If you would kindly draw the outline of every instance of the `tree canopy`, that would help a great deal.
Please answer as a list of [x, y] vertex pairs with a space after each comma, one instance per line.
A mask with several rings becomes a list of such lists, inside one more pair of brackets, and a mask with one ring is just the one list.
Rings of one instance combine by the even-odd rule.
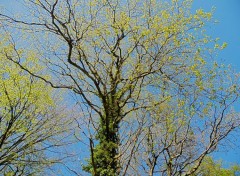
[[[70, 121], [66, 118], [66, 114], [62, 113], [59, 109], [57, 110], [54, 100], [52, 88], [42, 81], [31, 76], [12, 62], [10, 62], [5, 58], [10, 57], [15, 57], [15, 49], [10, 43], [6, 42], [6, 37], [2, 37], [0, 48], [0, 127], [0, 173], [10, 176], [17, 175], [42, 175], [47, 167], [59, 161], [61, 157], [50, 157], [51, 152], [45, 153], [50, 149], [64, 144], [63, 142], [59, 143], [59, 139], [63, 138], [67, 129], [64, 125], [70, 125]], [[30, 52], [28, 58], [21, 64], [31, 66], [34, 71], [41, 71], [42, 68], [33, 66], [32, 62], [36, 63], [37, 61]], [[18, 51], [19, 54], [22, 51]]]
[[[2, 28], [6, 31], [18, 31], [21, 35], [30, 39], [24, 43], [29, 45], [34, 55], [33, 65], [40, 63], [46, 66], [40, 71], [24, 62], [28, 57], [15, 48], [21, 47], [17, 43], [13, 43], [15, 56], [7, 55], [6, 59], [32, 78], [43, 81], [53, 88], [67, 89], [75, 95], [80, 114], [76, 121], [81, 134], [78, 141], [88, 147], [89, 157], [83, 164], [82, 170], [96, 176], [103, 175], [150, 175], [159, 174], [171, 176], [176, 175], [190, 175], [195, 174], [207, 156], [216, 150], [227, 137], [239, 127], [240, 123], [239, 114], [234, 111], [233, 106], [238, 99], [239, 93], [239, 74], [233, 72], [231, 68], [215, 62], [213, 58], [218, 51], [226, 47], [226, 43], [219, 43], [218, 39], [213, 39], [206, 34], [206, 25], [211, 23], [212, 17], [212, 12], [205, 12], [202, 8], [193, 12], [191, 0], [125, 0], [93, 0], [89, 1], [73, 0], [29, 0], [24, 2], [26, 8], [31, 9], [19, 17], [10, 15], [6, 13], [0, 13]], [[12, 40], [15, 41], [16, 36], [12, 33]], [[40, 92], [39, 96], [44, 97], [44, 93]], [[25, 48], [20, 48], [23, 53]]]
[[209, 156], [207, 157], [206, 157], [198, 170], [197, 174], [194, 175], [209, 176], [209, 175], [214, 176], [235, 176], [239, 175], [240, 171], [240, 166], [235, 164], [236, 165], [233, 165], [229, 168], [223, 168], [223, 162], [221, 161], [214, 161], [211, 156], [210, 158]]

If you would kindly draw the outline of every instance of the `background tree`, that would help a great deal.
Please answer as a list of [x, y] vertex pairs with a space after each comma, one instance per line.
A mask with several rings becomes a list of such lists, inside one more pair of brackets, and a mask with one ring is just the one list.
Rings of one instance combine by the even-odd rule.
[[[211, 19], [211, 13], [198, 9], [193, 14], [191, 10], [192, 1], [188, 0], [156, 1], [152, 0], [138, 1], [104, 0], [100, 1], [58, 0], [28, 0], [26, 4], [28, 14], [22, 18], [1, 14], [3, 25], [8, 29], [14, 24], [34, 39], [30, 41], [38, 53], [39, 60], [47, 65], [47, 69], [40, 73], [33, 70], [27, 65], [21, 64], [25, 57], [6, 57], [33, 76], [41, 79], [55, 88], [65, 88], [71, 90], [78, 98], [82, 119], [75, 119], [84, 137], [79, 140], [85, 144], [87, 139], [90, 156], [83, 169], [93, 175], [135, 175], [160, 173], [164, 175], [190, 175], [195, 173], [205, 157], [216, 149], [220, 142], [239, 126], [239, 115], [234, 112], [231, 107], [238, 97], [238, 75], [228, 71], [210, 60], [216, 50], [225, 48], [226, 44], [221, 45], [204, 33], [205, 26]], [[44, 74], [50, 72], [51, 78], [45, 77]], [[215, 44], [215, 49], [210, 49], [211, 44]]]
[[[0, 49], [0, 125], [0, 173], [7, 176], [20, 175], [42, 175], [46, 169], [58, 162], [60, 162], [63, 157], [63, 153], [61, 157], [52, 154], [51, 151], [65, 144], [64, 141], [60, 141], [66, 135], [67, 129], [66, 127], [70, 125], [69, 120], [65, 114], [57, 108], [53, 98], [53, 90], [42, 81], [35, 78], [28, 74], [13, 63], [7, 60], [6, 57], [15, 57], [15, 48], [9, 43], [5, 43], [7, 38], [2, 36], [2, 39]], [[33, 53], [28, 53], [29, 55], [22, 64], [32, 66], [32, 62], [36, 63]], [[37, 67], [33, 66], [32, 69], [36, 71], [41, 71], [41, 66]]]
[[221, 161], [214, 161], [212, 157], [206, 157], [203, 162], [198, 171], [195, 175], [208, 176], [208, 175], [219, 176], [235, 176], [239, 175], [240, 168], [239, 165], [233, 165], [229, 168], [223, 168], [223, 162]]

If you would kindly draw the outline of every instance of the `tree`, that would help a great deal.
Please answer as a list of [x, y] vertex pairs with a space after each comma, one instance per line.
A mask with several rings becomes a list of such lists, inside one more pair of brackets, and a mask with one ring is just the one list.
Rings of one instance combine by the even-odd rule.
[[[190, 175], [196, 172], [205, 157], [212, 152], [216, 150], [220, 142], [239, 126], [239, 116], [231, 108], [238, 97], [238, 74], [233, 74], [222, 66], [210, 61], [216, 50], [226, 47], [225, 42], [222, 46], [205, 34], [205, 26], [211, 19], [211, 12], [205, 12], [201, 9], [191, 12], [192, 1], [188, 0], [157, 1], [153, 0], [139, 1], [103, 0], [97, 1], [61, 0], [29, 0], [26, 5], [31, 11], [23, 18], [11, 16], [7, 14], [1, 14], [4, 28], [10, 29], [12, 24], [32, 33], [24, 34], [35, 39], [31, 42], [39, 52], [36, 57], [47, 66], [46, 72], [51, 74], [51, 79], [21, 63], [24, 57], [8, 58], [32, 76], [43, 80], [54, 88], [63, 88], [71, 90], [79, 99], [79, 104], [82, 111], [82, 122], [76, 121], [89, 143], [90, 157], [82, 169], [94, 175], [135, 175], [160, 173], [164, 175]], [[210, 47], [212, 43], [216, 45], [214, 49]]]
[[237, 172], [239, 174], [240, 169], [239, 165], [233, 165], [229, 168], [223, 168], [222, 164], [224, 164], [220, 161], [215, 161], [210, 157], [206, 157], [203, 162], [199, 169], [198, 170], [197, 175], [205, 176], [209, 175], [218, 176], [237, 176]]
[[[41, 175], [49, 167], [60, 161], [61, 157], [55, 157], [49, 150], [59, 147], [65, 143], [58, 141], [64, 138], [67, 129], [64, 125], [70, 125], [69, 121], [66, 117], [66, 114], [57, 111], [57, 105], [54, 101], [53, 96], [53, 90], [42, 81], [35, 78], [28, 74], [13, 63], [6, 60], [6, 57], [14, 57], [14, 49], [12, 45], [6, 42], [6, 37], [2, 37], [0, 55], [0, 135], [0, 173], [7, 176], [20, 175]], [[31, 62], [36, 62], [30, 52], [29, 57], [21, 64], [31, 66], [36, 71], [41, 71], [41, 67], [36, 67], [31, 64]]]

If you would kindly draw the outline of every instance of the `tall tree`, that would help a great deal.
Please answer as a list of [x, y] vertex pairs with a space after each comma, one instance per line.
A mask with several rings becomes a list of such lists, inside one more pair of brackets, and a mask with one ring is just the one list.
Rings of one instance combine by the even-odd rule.
[[[42, 74], [33, 70], [27, 65], [21, 64], [25, 57], [7, 58], [31, 75], [41, 79], [55, 88], [65, 88], [71, 90], [79, 98], [82, 114], [85, 118], [82, 122], [76, 121], [89, 142], [90, 157], [82, 168], [93, 175], [135, 175], [161, 173], [165, 175], [190, 175], [196, 172], [205, 157], [216, 149], [219, 143], [231, 132], [239, 126], [239, 116], [230, 109], [232, 105], [238, 98], [238, 75], [233, 74], [216, 63], [210, 61], [216, 50], [225, 48], [226, 44], [220, 45], [204, 33], [205, 26], [211, 19], [211, 12], [204, 12], [201, 8], [192, 13], [192, 0], [184, 0], [161, 1], [153, 0], [123, 0], [93, 0], [89, 1], [73, 0], [28, 0], [26, 6], [31, 10], [23, 18], [0, 14], [4, 26], [8, 25], [8, 30], [13, 24], [23, 29], [23, 32], [32, 31], [25, 35], [33, 37], [34, 46], [39, 52], [39, 60], [47, 65], [46, 72], [51, 72], [51, 78], [46, 77]], [[215, 44], [215, 49], [208, 48], [211, 43]]]
[[[63, 113], [56, 108], [56, 103], [54, 103], [52, 88], [42, 81], [35, 78], [28, 74], [12, 62], [5, 59], [8, 57], [15, 57], [14, 47], [10, 44], [4, 42], [6, 38], [2, 36], [2, 39], [0, 49], [0, 125], [0, 174], [11, 176], [16, 175], [39, 175], [43, 174], [44, 170], [57, 162], [60, 162], [61, 157], [54, 157], [49, 150], [63, 145], [65, 143], [58, 141], [64, 137], [67, 130], [66, 126], [70, 124], [69, 121]], [[33, 54], [29, 53], [29, 57], [21, 64], [32, 66], [32, 69], [36, 71], [41, 71], [41, 67], [36, 67], [31, 64], [31, 62], [35, 62]]]

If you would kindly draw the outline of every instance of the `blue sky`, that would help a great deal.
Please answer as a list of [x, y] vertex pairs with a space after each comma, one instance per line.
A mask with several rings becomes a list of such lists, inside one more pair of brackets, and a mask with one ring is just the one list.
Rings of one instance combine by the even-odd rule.
[[[219, 37], [222, 42], [228, 42], [228, 47], [220, 52], [217, 58], [218, 62], [223, 62], [226, 64], [231, 64], [236, 71], [240, 73], [240, 0], [195, 0], [194, 4], [194, 8], [202, 8], [207, 10], [211, 10], [211, 6], [216, 8], [214, 15], [214, 18], [220, 22], [215, 25], [207, 26], [207, 32], [214, 38]], [[225, 165], [227, 165], [230, 163], [236, 163], [240, 164], [240, 148], [237, 147], [228, 152], [215, 153], [215, 158], [222, 158], [226, 162]], [[236, 111], [240, 112], [240, 104], [236, 104]], [[240, 147], [240, 140], [237, 141]]]
[[207, 28], [208, 32], [214, 37], [212, 38], [220, 37], [221, 41], [225, 41], [228, 43], [228, 47], [219, 54], [219, 59], [223, 60], [225, 63], [232, 64], [239, 72], [240, 70], [240, 1], [238, 0], [206, 0], [208, 1], [202, 0], [195, 0], [194, 6], [197, 8], [201, 8], [200, 7], [204, 9], [209, 10], [214, 6], [216, 8], [214, 16], [215, 19], [219, 21], [219, 23], [215, 25], [212, 25]]

